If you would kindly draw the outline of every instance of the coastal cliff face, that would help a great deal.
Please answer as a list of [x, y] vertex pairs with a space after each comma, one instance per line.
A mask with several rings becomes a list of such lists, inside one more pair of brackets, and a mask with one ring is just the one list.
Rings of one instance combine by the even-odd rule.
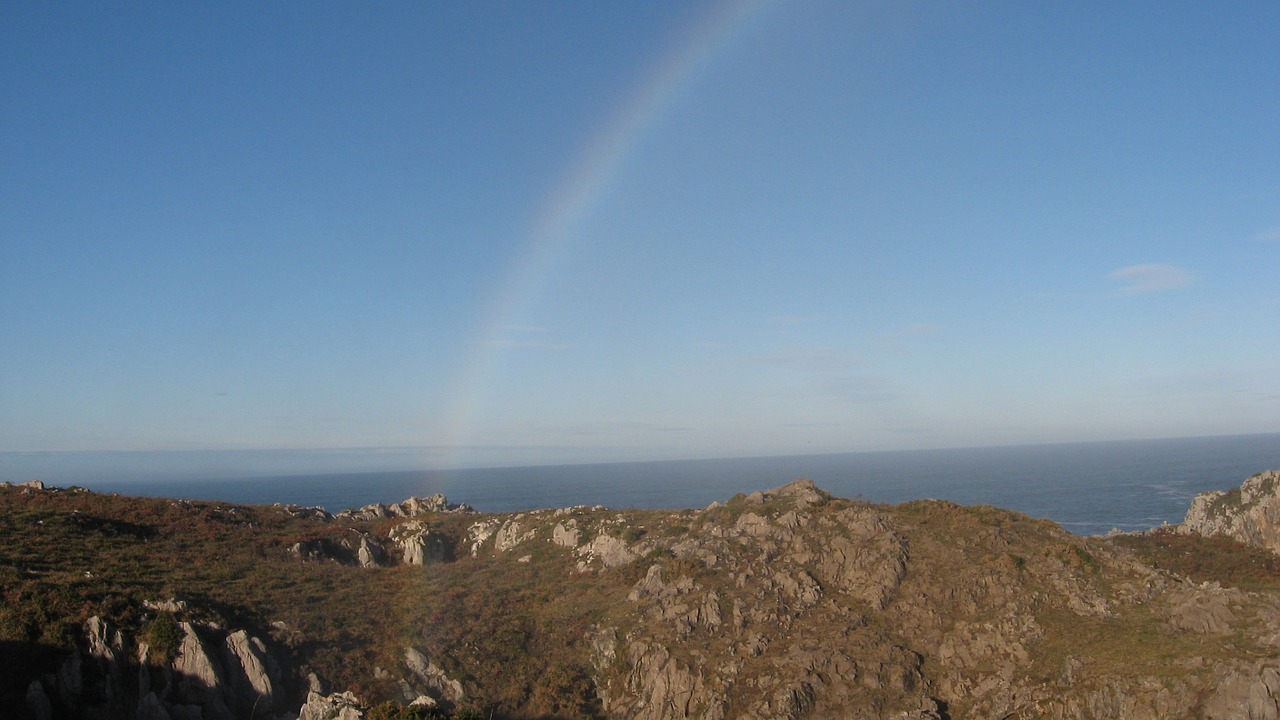
[[1240, 487], [1227, 492], [1217, 491], [1196, 495], [1181, 526], [1182, 530], [1206, 536], [1219, 535], [1230, 537], [1242, 543], [1280, 553], [1280, 471], [1272, 470], [1249, 477]]
[[832, 497], [806, 480], [694, 511], [623, 511], [584, 507], [490, 515], [450, 506], [440, 497], [331, 515], [316, 509], [122, 498], [36, 487], [0, 489], [0, 518], [9, 541], [0, 550], [2, 701], [22, 718], [437, 717], [670, 719], [674, 718], [1280, 718], [1280, 567], [1214, 568], [1213, 558], [1248, 554], [1175, 532], [1113, 539], [1075, 537], [1052, 523], [993, 508], [925, 500], [888, 507]]

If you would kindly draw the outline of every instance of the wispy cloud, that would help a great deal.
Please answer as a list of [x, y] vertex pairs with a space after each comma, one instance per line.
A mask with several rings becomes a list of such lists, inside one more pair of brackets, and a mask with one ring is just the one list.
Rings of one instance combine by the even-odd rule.
[[1194, 276], [1190, 271], [1173, 265], [1155, 263], [1129, 266], [1117, 269], [1108, 275], [1109, 279], [1124, 283], [1121, 292], [1127, 295], [1137, 295], [1155, 293], [1183, 287], [1194, 281]]

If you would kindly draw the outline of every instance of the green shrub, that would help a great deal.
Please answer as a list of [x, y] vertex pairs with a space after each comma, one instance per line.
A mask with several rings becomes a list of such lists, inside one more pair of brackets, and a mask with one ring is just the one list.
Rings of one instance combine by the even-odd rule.
[[143, 637], [149, 646], [152, 662], [159, 664], [168, 662], [174, 657], [181, 642], [183, 633], [172, 614], [167, 612], [161, 612], [156, 617], [144, 630]]

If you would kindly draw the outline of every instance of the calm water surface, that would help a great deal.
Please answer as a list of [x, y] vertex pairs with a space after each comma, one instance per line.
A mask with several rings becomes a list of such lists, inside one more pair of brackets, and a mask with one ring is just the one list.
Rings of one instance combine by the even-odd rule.
[[378, 502], [397, 502], [410, 496], [443, 493], [453, 502], [465, 502], [480, 510], [496, 512], [586, 504], [622, 508], [698, 508], [740, 493], [777, 486], [797, 478], [810, 478], [835, 495], [892, 503], [921, 498], [943, 498], [963, 504], [991, 504], [1054, 520], [1072, 532], [1087, 535], [1118, 529], [1132, 530], [1181, 521], [1195, 493], [1233, 487], [1254, 473], [1280, 467], [1280, 434], [1243, 436], [943, 450], [836, 454], [734, 459], [548, 466], [442, 471], [414, 471], [168, 480], [85, 480], [77, 484], [96, 490], [131, 494], [265, 504], [277, 502], [322, 506], [332, 511]]

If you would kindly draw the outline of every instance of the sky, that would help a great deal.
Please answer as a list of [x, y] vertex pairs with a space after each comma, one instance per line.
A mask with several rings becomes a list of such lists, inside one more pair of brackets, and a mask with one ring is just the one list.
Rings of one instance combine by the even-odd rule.
[[0, 453], [201, 451], [395, 457], [403, 466], [448, 467], [771, 455], [1280, 432], [1280, 4], [1272, 2], [653, 2], [2, 3], [0, 23]]

